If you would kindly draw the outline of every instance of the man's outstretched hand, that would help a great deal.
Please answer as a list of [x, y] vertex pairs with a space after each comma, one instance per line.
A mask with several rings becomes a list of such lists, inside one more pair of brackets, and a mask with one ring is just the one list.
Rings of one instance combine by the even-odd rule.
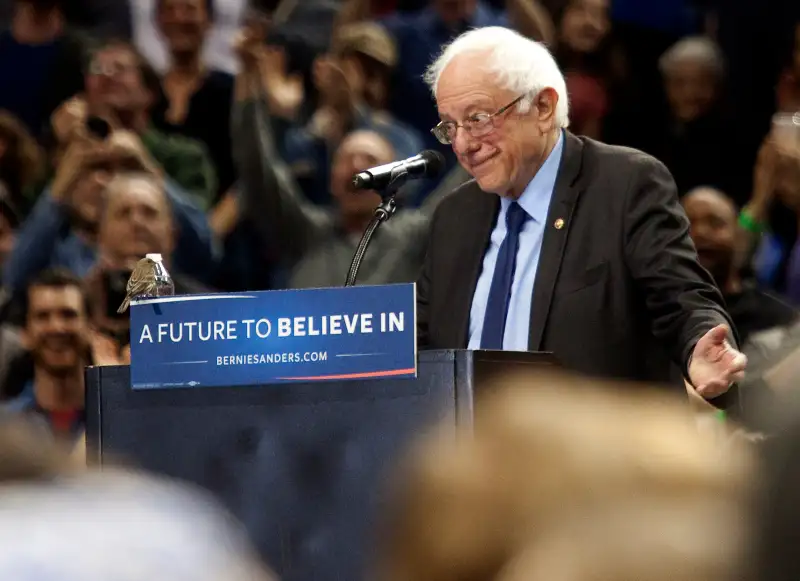
[[743, 379], [747, 361], [746, 356], [734, 348], [728, 341], [730, 330], [727, 325], [719, 325], [706, 333], [697, 343], [694, 349], [688, 371], [690, 381], [700, 395], [707, 399], [711, 399], [725, 393], [733, 383]]

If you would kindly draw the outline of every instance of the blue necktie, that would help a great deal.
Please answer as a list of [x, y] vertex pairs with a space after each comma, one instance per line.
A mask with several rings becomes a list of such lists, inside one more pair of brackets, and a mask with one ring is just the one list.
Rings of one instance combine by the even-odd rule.
[[519, 235], [527, 216], [525, 210], [516, 202], [512, 202], [508, 208], [506, 215], [507, 232], [500, 248], [491, 285], [484, 318], [480, 347], [484, 349], [502, 350], [504, 334], [516, 264], [516, 257], [519, 246]]

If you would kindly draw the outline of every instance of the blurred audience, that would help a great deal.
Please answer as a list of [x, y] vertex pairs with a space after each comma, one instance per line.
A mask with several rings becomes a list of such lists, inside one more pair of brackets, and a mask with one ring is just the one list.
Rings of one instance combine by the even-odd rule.
[[231, 110], [234, 78], [226, 72], [208, 68], [202, 58], [202, 50], [207, 38], [213, 17], [213, 3], [209, 0], [157, 0], [155, 7], [155, 15], [158, 28], [169, 50], [170, 64], [161, 81], [161, 94], [157, 98], [152, 114], [153, 124], [166, 133], [178, 133], [203, 143], [209, 153], [218, 178], [217, 189], [214, 193], [214, 203], [231, 187], [235, 179], [233, 163], [231, 155], [230, 116], [223, 113]]
[[7, 405], [7, 409], [23, 413], [33, 421], [41, 422], [54, 437], [73, 441], [81, 436], [85, 426], [84, 399], [84, 368], [92, 363], [92, 339], [89, 317], [90, 302], [81, 281], [71, 273], [60, 271], [44, 271], [27, 289], [24, 312], [23, 342], [32, 359], [32, 374], [23, 385], [21, 393]]
[[0, 108], [8, 111], [18, 118], [32, 134], [39, 136], [46, 129], [51, 113], [65, 100], [81, 90], [83, 62], [86, 49], [86, 41], [68, 27], [65, 19], [62, 0], [13, 0], [13, 10], [9, 28], [0, 32]]
[[570, 0], [563, 2], [552, 12], [558, 36], [555, 53], [558, 63], [565, 75], [570, 102], [570, 127], [575, 133], [598, 139], [602, 136], [604, 119], [611, 105], [612, 92], [619, 79], [624, 73], [624, 65], [610, 41], [609, 0]]
[[21, 123], [18, 119], [6, 111], [0, 111], [0, 179], [5, 185], [9, 201], [21, 211], [27, 213], [31, 208], [43, 184], [45, 165], [44, 153], [33, 137]]
[[497, 381], [488, 394], [476, 402], [474, 424], [453, 432], [452, 422], [422, 441], [402, 466], [392, 484], [387, 517], [382, 524], [374, 578], [380, 581], [410, 581], [424, 578], [432, 581], [553, 579], [559, 581], [605, 581], [663, 579], [723, 581], [733, 579], [743, 566], [748, 526], [746, 506], [753, 466], [750, 453], [740, 441], [721, 453], [716, 442], [700, 436], [686, 406], [647, 389], [625, 391], [579, 378], [527, 375]]
[[[210, 69], [219, 70], [233, 75], [237, 70], [238, 62], [232, 47], [232, 41], [247, 12], [247, 0], [202, 0], [209, 9], [210, 22], [207, 41], [203, 46], [202, 60]], [[170, 50], [159, 31], [158, 19], [158, 10], [159, 0], [126, 0], [130, 5], [130, 17], [132, 29], [132, 37], [137, 48], [160, 74], [168, 70], [170, 63]]]
[[788, 65], [782, 73], [777, 89], [777, 108], [779, 112], [794, 113], [800, 111], [800, 23], [796, 23], [794, 28], [793, 35], [793, 44], [791, 56]]
[[[97, 259], [97, 235], [102, 223], [102, 209], [105, 205], [108, 185], [115, 172], [127, 170], [147, 172], [156, 176], [160, 173], [136, 136], [130, 132], [118, 131], [104, 141], [78, 139], [71, 143], [59, 163], [53, 182], [40, 197], [33, 211], [21, 228], [14, 250], [6, 261], [4, 273], [5, 286], [13, 293], [19, 292], [36, 273], [47, 267], [64, 267], [81, 276], [86, 275]], [[183, 199], [168, 180], [163, 185], [180, 235], [177, 239], [173, 264], [177, 271], [200, 277], [208, 276], [212, 249], [205, 217], [189, 202]]]
[[[761, 424], [772, 434], [762, 447], [761, 477], [755, 501], [750, 508], [754, 519], [754, 547], [748, 554], [751, 562], [744, 578], [750, 581], [790, 581], [800, 575], [800, 556], [796, 550], [797, 544], [800, 540], [796, 524], [800, 514], [800, 499], [798, 495], [800, 478], [800, 408], [795, 378], [791, 389], [770, 400], [759, 410]], [[793, 369], [798, 370], [796, 361]]]
[[11, 201], [11, 197], [2, 182], [0, 182], [0, 259], [2, 262], [0, 268], [0, 281], [3, 281], [3, 270], [7, 259], [13, 250], [16, 242], [16, 236], [20, 221], [20, 216], [18, 210]]
[[0, 554], [0, 576], [10, 579], [45, 579], [49, 581], [142, 581], [163, 578], [179, 581], [271, 581], [276, 578], [260, 561], [239, 524], [208, 494], [184, 484], [107, 466], [101, 471], [82, 468], [79, 460], [66, 454], [62, 446], [50, 442], [33, 426], [4, 417], [0, 421], [0, 534], [4, 546]]
[[151, 111], [159, 91], [158, 79], [149, 66], [130, 44], [120, 41], [109, 41], [96, 51], [90, 63], [85, 83], [85, 95], [68, 100], [55, 114], [52, 123], [55, 136], [62, 149], [88, 134], [103, 139], [115, 130], [126, 130], [136, 135], [144, 148], [165, 173], [179, 185], [203, 209], [207, 208], [213, 198], [216, 188], [216, 179], [213, 168], [204, 147], [198, 142], [173, 136], [167, 136], [153, 128], [151, 122]]
[[671, 171], [681, 194], [695, 187], [707, 185], [719, 188], [728, 193], [740, 204], [745, 202], [747, 170], [742, 174], [742, 149], [735, 137], [736, 124], [727, 114], [722, 100], [726, 66], [720, 51], [711, 38], [692, 36], [678, 41], [660, 57], [658, 65], [662, 76], [666, 105], [665, 112], [657, 103], [645, 113], [650, 117], [648, 124], [640, 126], [640, 134], [635, 144], [663, 161]]
[[742, 270], [737, 254], [741, 249], [736, 207], [731, 199], [722, 192], [713, 188], [701, 187], [690, 191], [683, 199], [683, 205], [690, 222], [690, 235], [696, 247], [701, 264], [710, 272], [723, 294], [728, 311], [737, 330], [740, 344], [746, 344], [751, 334], [772, 328], [789, 326], [797, 320], [798, 311], [786, 302], [768, 292]]
[[748, 237], [747, 248], [756, 254], [752, 256], [755, 272], [762, 283], [784, 293], [795, 305], [800, 303], [800, 254], [797, 250], [798, 225], [800, 206], [800, 118], [797, 124], [791, 123], [786, 127], [781, 127], [783, 116], [776, 116], [777, 122], [761, 144], [754, 170], [752, 196], [740, 215], [740, 223]]
[[[326, 209], [314, 204], [303, 196], [278, 154], [269, 122], [269, 104], [260, 88], [262, 80], [258, 70], [258, 53], [253, 50], [259, 39], [245, 38], [240, 48], [243, 56], [243, 69], [238, 78], [237, 102], [234, 114], [234, 140], [237, 150], [245, 214], [261, 234], [264, 243], [280, 249], [279, 262], [288, 272], [288, 287], [293, 288], [341, 286], [360, 238], [382, 199], [377, 192], [356, 190], [352, 182], [352, 175], [370, 167], [387, 163], [398, 157], [388, 139], [373, 130], [357, 130], [347, 135], [334, 152], [327, 189], [335, 203], [335, 208]], [[374, 239], [360, 271], [360, 283], [381, 284], [414, 280], [426, 250], [426, 230], [436, 204], [449, 192], [441, 191], [428, 197], [421, 208], [402, 210], [383, 226]]]
[[142, 172], [117, 174], [107, 185], [107, 198], [100, 217], [97, 239], [97, 261], [87, 274], [85, 282], [91, 305], [90, 317], [95, 329], [107, 337], [112, 356], [118, 359], [124, 357], [123, 348], [129, 344], [129, 314], [117, 312], [126, 294], [126, 286], [135, 265], [145, 254], [156, 253], [161, 255], [173, 279], [176, 294], [196, 294], [209, 290], [185, 275], [174, 264], [172, 259], [175, 240], [175, 228], [162, 181], [151, 174]]
[[386, 109], [390, 92], [390, 78], [397, 61], [396, 49], [393, 41], [378, 23], [362, 23], [342, 27], [334, 40], [331, 53], [318, 58], [315, 63], [313, 79], [318, 96], [317, 107], [304, 127], [291, 127], [284, 138], [283, 156], [307, 198], [317, 204], [327, 204], [331, 202], [327, 185], [333, 155], [347, 133], [360, 129], [374, 131], [384, 136], [392, 145], [394, 158], [401, 159], [413, 156], [421, 150], [423, 145], [422, 137], [413, 129], [393, 119]]

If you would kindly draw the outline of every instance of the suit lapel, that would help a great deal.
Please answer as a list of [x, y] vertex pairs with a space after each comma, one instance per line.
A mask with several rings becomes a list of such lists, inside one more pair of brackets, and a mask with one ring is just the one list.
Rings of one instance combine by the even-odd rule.
[[[444, 307], [456, 316], [453, 325], [453, 341], [447, 344], [454, 344], [466, 348], [468, 341], [468, 332], [471, 307], [474, 293], [481, 270], [486, 249], [495, 224], [500, 205], [498, 196], [482, 192], [477, 185], [473, 183], [474, 203], [469, 204], [459, 218], [463, 221], [459, 230], [465, 233], [458, 258], [468, 262], [462, 262], [452, 272], [456, 273], [450, 283], [450, 304]], [[454, 231], [453, 235], [459, 236]]]
[[555, 286], [558, 277], [567, 240], [572, 224], [572, 216], [582, 187], [578, 180], [580, 173], [583, 151], [583, 141], [565, 130], [564, 136], [565, 140], [562, 158], [544, 229], [542, 245], [533, 291], [529, 332], [529, 351], [540, 351], [544, 330], [546, 325]]

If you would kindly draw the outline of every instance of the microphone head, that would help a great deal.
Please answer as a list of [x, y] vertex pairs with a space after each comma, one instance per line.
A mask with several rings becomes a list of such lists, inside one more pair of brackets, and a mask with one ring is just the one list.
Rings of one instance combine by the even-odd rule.
[[352, 181], [352, 185], [357, 189], [363, 189], [368, 187], [368, 174], [365, 176], [366, 172], [362, 172], [354, 175]]
[[440, 152], [433, 150], [425, 150], [418, 155], [426, 161], [426, 167], [425, 176], [429, 178], [437, 177], [444, 167], [445, 163], [445, 158]]

